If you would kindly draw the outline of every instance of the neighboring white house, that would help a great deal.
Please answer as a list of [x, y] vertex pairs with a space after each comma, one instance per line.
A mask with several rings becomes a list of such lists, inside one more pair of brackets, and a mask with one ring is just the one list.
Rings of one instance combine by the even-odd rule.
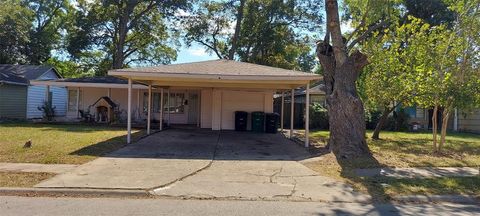
[[[4, 105], [15, 104], [15, 106], [6, 107], [1, 112], [0, 117], [11, 118], [9, 117], [31, 119], [38, 118], [42, 118], [43, 114], [38, 108], [43, 105], [44, 101], [50, 101], [55, 108], [56, 114], [58, 116], [66, 116], [67, 100], [67, 89], [64, 87], [56, 87], [48, 88], [44, 85], [36, 85], [31, 83], [34, 81], [48, 81], [57, 80], [62, 78], [55, 69], [55, 68], [47, 66], [25, 65], [0, 65], [0, 83], [3, 83], [3, 90], [9, 89], [8, 94], [6, 90], [0, 102]], [[10, 115], [10, 113], [16, 113], [20, 111], [22, 114]], [[16, 95], [15, 92], [22, 92]]]

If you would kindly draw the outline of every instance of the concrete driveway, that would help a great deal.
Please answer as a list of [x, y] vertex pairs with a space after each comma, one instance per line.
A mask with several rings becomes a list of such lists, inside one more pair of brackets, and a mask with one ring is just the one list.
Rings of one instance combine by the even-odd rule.
[[188, 198], [209, 198], [258, 200], [303, 200], [326, 201], [365, 202], [369, 200], [368, 196], [356, 192], [348, 185], [327, 177], [322, 176], [297, 162], [311, 157], [305, 149], [278, 134], [260, 134], [245, 132], [171, 129], [150, 136], [106, 156], [80, 166], [73, 171], [60, 175], [36, 185], [36, 187], [60, 188], [62, 187], [77, 188], [138, 189], [148, 190], [155, 195], [162, 196]]

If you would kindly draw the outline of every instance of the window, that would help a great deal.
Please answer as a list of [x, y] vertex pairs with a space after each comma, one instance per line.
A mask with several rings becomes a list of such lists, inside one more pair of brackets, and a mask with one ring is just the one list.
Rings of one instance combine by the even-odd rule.
[[[77, 111], [77, 90], [69, 90], [68, 93], [68, 111]], [[79, 100], [79, 107], [81, 107], [82, 101], [82, 91], [80, 90], [79, 94], [80, 96], [78, 102]]]
[[183, 93], [170, 93], [170, 105], [167, 104], [168, 103], [167, 98], [163, 98], [165, 99], [164, 103], [165, 105], [164, 109], [168, 114], [168, 109], [170, 106], [170, 113], [174, 113], [181, 114], [184, 112], [185, 98], [185, 94]]
[[[160, 108], [159, 103], [160, 97], [160, 93], [152, 93], [152, 112], [157, 113], [159, 112]], [[143, 107], [144, 113], [146, 113], [148, 112], [147, 108], [148, 104], [148, 93], [144, 93]]]
[[[174, 113], [181, 114], [184, 112], [185, 97], [184, 93], [170, 93], [170, 113]], [[152, 112], [157, 113], [160, 111], [160, 93], [152, 93]], [[143, 108], [143, 109], [145, 113], [149, 110], [147, 110], [148, 102], [148, 93], [144, 93]], [[164, 112], [167, 113], [169, 109], [167, 93], [164, 96]]]

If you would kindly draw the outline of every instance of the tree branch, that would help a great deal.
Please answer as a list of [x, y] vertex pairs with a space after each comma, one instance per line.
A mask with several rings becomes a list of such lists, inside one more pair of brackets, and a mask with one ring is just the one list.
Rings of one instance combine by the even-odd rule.
[[364, 33], [354, 40], [348, 46], [347, 50], [351, 50], [356, 44], [366, 39], [369, 34], [378, 29], [386, 25], [388, 22], [384, 20], [381, 21], [381, 22], [375, 25], [368, 28]]

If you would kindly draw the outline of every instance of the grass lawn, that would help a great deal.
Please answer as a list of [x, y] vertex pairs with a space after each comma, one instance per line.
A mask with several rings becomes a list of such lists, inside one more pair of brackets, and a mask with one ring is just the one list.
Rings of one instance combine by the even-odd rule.
[[[0, 162], [15, 162], [34, 163], [57, 164], [81, 164], [92, 160], [107, 153], [122, 147], [126, 144], [126, 130], [123, 128], [116, 128], [101, 126], [79, 125], [43, 124], [23, 123], [0, 123]], [[145, 132], [136, 130], [133, 133], [133, 139], [140, 137]], [[23, 148], [24, 143], [31, 138], [32, 141], [32, 148]]]
[[[372, 178], [361, 178], [354, 175], [353, 170], [357, 168], [386, 167], [434, 167], [455, 166], [459, 167], [463, 166], [476, 167], [480, 167], [480, 135], [461, 133], [451, 133], [447, 135], [443, 154], [432, 154], [432, 137], [431, 133], [381, 132], [381, 140], [366, 139], [374, 157], [363, 158], [352, 160], [337, 160], [333, 154], [328, 152], [323, 148], [329, 135], [329, 131], [317, 131], [311, 133], [311, 139], [314, 144], [311, 150], [323, 154], [320, 160], [304, 164], [322, 174], [342, 180], [354, 185], [358, 190], [366, 192], [370, 194], [379, 201], [389, 200], [391, 195], [420, 194], [467, 194], [480, 195], [480, 176], [464, 178], [460, 177], [448, 178], [414, 179]], [[367, 132], [367, 136], [371, 137], [371, 132]]]
[[35, 173], [15, 172], [0, 172], [0, 187], [31, 187], [39, 183], [44, 180], [45, 180], [54, 176], [56, 174], [48, 173]]

